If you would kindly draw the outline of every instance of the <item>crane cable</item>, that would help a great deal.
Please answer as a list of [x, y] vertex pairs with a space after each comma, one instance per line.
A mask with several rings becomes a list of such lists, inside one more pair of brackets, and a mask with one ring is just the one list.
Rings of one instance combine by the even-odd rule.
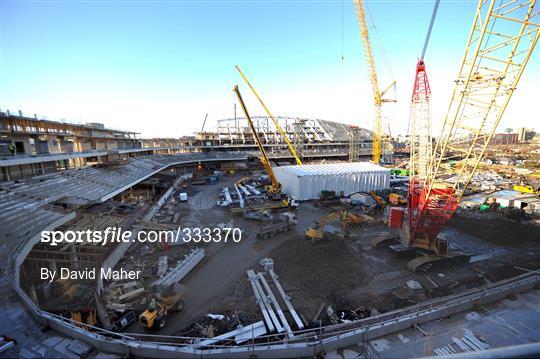
[[419, 61], [423, 61], [427, 50], [427, 48], [431, 34], [434, 22], [438, 9], [440, 1], [441, 0], [435, 0], [435, 3], [432, 14], [428, 30], [423, 47], [422, 53]]
[[342, 26], [341, 31], [341, 63], [345, 62], [344, 61], [344, 46], [345, 26], [345, 0], [342, 0], [341, 23]]
[[[383, 46], [377, 29], [367, 2], [364, 4], [371, 23], [371, 29], [372, 29], [375, 36], [375, 40], [377, 44], [376, 48], [378, 49], [384, 64], [392, 82], [395, 78], [395, 76], [392, 69], [385, 50]], [[395, 84], [394, 86], [394, 91], [395, 89]]]

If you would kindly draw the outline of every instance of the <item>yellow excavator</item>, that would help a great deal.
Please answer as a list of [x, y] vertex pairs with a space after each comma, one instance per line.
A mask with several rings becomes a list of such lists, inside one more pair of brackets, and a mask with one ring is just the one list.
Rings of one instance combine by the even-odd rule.
[[384, 213], [383, 212], [387, 205], [383, 198], [379, 196], [374, 192], [373, 191], [369, 191], [368, 193], [373, 200], [374, 200], [376, 204], [376, 208], [368, 207], [370, 206], [364, 206], [364, 212], [367, 214], [372, 214], [376, 212]]
[[341, 210], [329, 214], [319, 219], [319, 220], [314, 227], [309, 227], [306, 232], [306, 238], [310, 240], [314, 243], [325, 238], [324, 233], [324, 227], [329, 223], [336, 220], [340, 221], [342, 228], [342, 233], [344, 237], [349, 237], [349, 229], [351, 226], [365, 222], [371, 219], [370, 217], [363, 215], [351, 213], [345, 210]]
[[166, 325], [167, 317], [171, 311], [178, 311], [182, 309], [184, 305], [184, 301], [180, 299], [188, 288], [184, 285], [177, 283], [173, 287], [173, 294], [167, 296], [156, 292], [155, 296], [150, 301], [146, 309], [139, 317], [139, 322], [141, 326], [147, 329], [154, 330], [162, 329]]
[[392, 206], [397, 206], [406, 205], [407, 203], [407, 201], [405, 197], [397, 193], [390, 193], [389, 196], [389, 201]]

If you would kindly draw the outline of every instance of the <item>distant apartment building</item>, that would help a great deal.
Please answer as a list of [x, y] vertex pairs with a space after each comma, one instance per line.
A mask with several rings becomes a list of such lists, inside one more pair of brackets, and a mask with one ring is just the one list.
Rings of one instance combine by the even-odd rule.
[[531, 141], [535, 137], [536, 133], [534, 129], [528, 129], [524, 127], [521, 127], [517, 129], [518, 139], [519, 142], [527, 142]]
[[490, 144], [500, 145], [517, 144], [519, 140], [519, 134], [517, 133], [497, 133], [493, 135]]

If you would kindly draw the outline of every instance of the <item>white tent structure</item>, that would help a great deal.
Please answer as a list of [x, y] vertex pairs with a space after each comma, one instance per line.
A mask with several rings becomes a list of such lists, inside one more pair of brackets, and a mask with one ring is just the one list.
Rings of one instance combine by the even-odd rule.
[[310, 200], [319, 198], [320, 194], [322, 190], [336, 191], [336, 193], [343, 191], [345, 195], [360, 191], [382, 190], [390, 187], [390, 169], [379, 166], [369, 162], [355, 162], [351, 163], [319, 164], [309, 165], [274, 167], [273, 169], [278, 180], [281, 183], [283, 192], [293, 196], [299, 200]]

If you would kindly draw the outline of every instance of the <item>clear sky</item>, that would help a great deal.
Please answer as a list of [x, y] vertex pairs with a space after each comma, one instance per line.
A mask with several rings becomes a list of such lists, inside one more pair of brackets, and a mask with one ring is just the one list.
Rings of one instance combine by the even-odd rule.
[[[233, 84], [239, 84], [252, 115], [263, 114], [262, 108], [256, 103], [234, 68], [237, 63], [242, 67], [273, 113], [332, 120], [372, 128], [372, 97], [352, 1], [24, 1], [0, 0], [1, 59], [0, 68], [0, 108], [75, 122], [103, 122], [109, 127], [140, 131], [143, 137], [159, 136], [176, 137], [200, 130], [205, 113], [209, 113], [208, 127], [215, 126], [215, 119], [233, 117]], [[368, 6], [376, 27], [379, 43], [371, 27], [371, 32], [376, 51], [381, 87], [385, 87], [391, 77], [380, 55], [378, 44], [382, 44], [397, 83], [397, 105], [390, 109], [392, 134], [406, 133], [416, 59], [420, 54], [433, 5], [432, 1], [397, 1], [367, 0]], [[476, 1], [442, 1], [426, 58], [433, 94], [433, 123], [436, 132], [447, 106], [476, 7]], [[514, 96], [500, 127], [538, 127], [538, 105], [531, 105], [531, 99], [540, 95], [540, 57], [537, 49]]]

